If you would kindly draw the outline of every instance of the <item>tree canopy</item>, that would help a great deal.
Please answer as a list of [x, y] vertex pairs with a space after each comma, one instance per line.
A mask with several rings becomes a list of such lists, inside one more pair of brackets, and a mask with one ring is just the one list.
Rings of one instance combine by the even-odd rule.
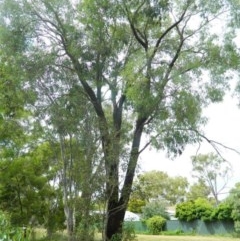
[[[89, 163], [97, 159], [98, 169], [90, 168], [90, 172], [104, 173], [104, 195], [106, 203], [106, 227], [104, 239], [108, 240], [122, 232], [122, 223], [129, 198], [139, 155], [147, 146], [151, 145], [158, 149], [164, 149], [174, 156], [182, 153], [187, 144], [201, 141], [202, 136], [201, 127], [206, 121], [202, 114], [202, 109], [211, 102], [221, 100], [228, 85], [230, 64], [228, 51], [232, 45], [227, 26], [223, 19], [229, 19], [229, 1], [167, 0], [120, 0], [116, 1], [108, 0], [101, 1], [85, 0], [80, 1], [66, 0], [2, 0], [0, 7], [0, 44], [5, 54], [0, 56], [1, 67], [6, 63], [3, 56], [8, 56], [14, 78], [23, 90], [30, 93], [25, 109], [34, 111], [33, 121], [38, 120], [44, 133], [39, 139], [51, 137], [61, 144], [62, 159], [67, 166], [82, 159], [72, 158], [71, 152], [64, 148], [70, 143], [81, 145], [79, 138], [82, 132], [82, 127], [91, 120], [92, 129], [88, 129], [88, 133], [93, 139], [90, 145], [84, 145], [84, 150], [91, 146], [96, 154]], [[221, 23], [227, 33], [221, 32], [221, 39], [212, 27], [223, 17]], [[74, 149], [82, 156], [81, 148]], [[69, 190], [73, 190], [73, 185], [68, 186]], [[66, 175], [68, 181], [73, 179]]]

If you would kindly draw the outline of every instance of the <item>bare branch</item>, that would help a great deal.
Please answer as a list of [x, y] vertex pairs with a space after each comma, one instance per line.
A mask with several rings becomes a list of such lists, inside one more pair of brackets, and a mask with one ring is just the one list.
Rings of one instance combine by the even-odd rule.
[[206, 136], [202, 134], [197, 130], [192, 129], [192, 131], [194, 131], [199, 136], [203, 139], [207, 141], [215, 150], [219, 155], [219, 156], [223, 158], [222, 159], [226, 160], [225, 159], [222, 155], [220, 151], [218, 146], [220, 146], [224, 148], [234, 152], [240, 155], [240, 151], [239, 151], [234, 148], [232, 148], [228, 146], [223, 144], [223, 143], [218, 142], [208, 138]]

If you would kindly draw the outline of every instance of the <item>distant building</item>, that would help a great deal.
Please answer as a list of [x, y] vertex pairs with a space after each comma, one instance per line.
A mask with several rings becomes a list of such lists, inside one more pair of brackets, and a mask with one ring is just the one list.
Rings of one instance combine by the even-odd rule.
[[175, 217], [175, 212], [176, 214], [175, 207], [168, 207], [166, 210], [166, 212], [169, 216], [170, 220], [177, 220], [179, 219]]
[[127, 211], [125, 212], [124, 221], [140, 221], [140, 216], [139, 215], [129, 211]]

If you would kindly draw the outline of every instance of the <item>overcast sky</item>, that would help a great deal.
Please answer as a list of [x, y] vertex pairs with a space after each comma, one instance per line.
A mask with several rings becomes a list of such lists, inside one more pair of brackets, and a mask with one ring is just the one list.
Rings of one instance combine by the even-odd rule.
[[[240, 153], [240, 109], [237, 105], [237, 100], [229, 95], [227, 95], [222, 103], [214, 104], [210, 106], [204, 111], [205, 115], [209, 118], [208, 124], [204, 128], [205, 133], [208, 138], [214, 140], [232, 148], [237, 149]], [[166, 158], [166, 154], [162, 152], [157, 152], [152, 149], [145, 150], [145, 152], [141, 155], [139, 163], [141, 172], [143, 171], [158, 170], [162, 171], [167, 172], [169, 176], [184, 176], [188, 178], [189, 182], [193, 182], [191, 175], [192, 166], [191, 163], [191, 156], [195, 155], [198, 148], [198, 144], [197, 146], [188, 146], [181, 156], [176, 158], [175, 160], [171, 160]], [[240, 156], [234, 152], [223, 148], [221, 148], [223, 156], [231, 163], [233, 171], [233, 176], [229, 184], [229, 188], [233, 187], [236, 182], [240, 182]], [[210, 152], [214, 152], [214, 150], [208, 143], [203, 143], [198, 153], [205, 154]]]

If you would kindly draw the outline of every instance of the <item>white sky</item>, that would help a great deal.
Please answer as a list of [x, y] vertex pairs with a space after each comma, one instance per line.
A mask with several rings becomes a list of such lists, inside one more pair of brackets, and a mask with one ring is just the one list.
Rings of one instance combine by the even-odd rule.
[[[208, 124], [204, 128], [205, 134], [208, 138], [240, 151], [240, 109], [237, 105], [237, 100], [229, 95], [227, 95], [222, 103], [213, 104], [207, 108], [204, 112], [205, 116], [209, 118]], [[182, 176], [187, 177], [190, 183], [193, 182], [191, 174], [192, 166], [190, 157], [196, 154], [198, 147], [198, 145], [194, 146], [188, 146], [181, 156], [176, 158], [175, 160], [171, 160], [166, 158], [166, 154], [162, 152], [156, 152], [155, 150], [151, 149], [146, 150], [141, 154], [139, 163], [141, 172], [146, 171], [157, 170], [167, 172], [169, 176]], [[225, 159], [231, 163], [233, 171], [233, 176], [228, 185], [231, 189], [236, 182], [240, 182], [240, 156], [234, 152], [223, 148], [221, 148], [222, 152], [221, 152]], [[206, 154], [210, 152], [214, 152], [214, 149], [207, 143], [202, 144], [198, 154]]]

